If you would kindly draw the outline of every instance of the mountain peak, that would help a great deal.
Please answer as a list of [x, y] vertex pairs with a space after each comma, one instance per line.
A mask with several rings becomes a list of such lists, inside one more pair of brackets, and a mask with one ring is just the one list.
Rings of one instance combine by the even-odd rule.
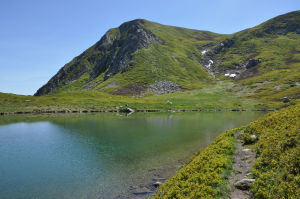
[[133, 53], [142, 48], [147, 48], [154, 42], [162, 43], [162, 40], [160, 39], [150, 31], [144, 27], [145, 19], [136, 19], [122, 24], [117, 28], [110, 29], [96, 44], [74, 59], [66, 65], [45, 85], [38, 90], [34, 95], [44, 95], [52, 92], [61, 84], [65, 85], [79, 78], [85, 74], [90, 74], [89, 82], [97, 77], [104, 72], [104, 80], [106, 80], [117, 73], [124, 72], [130, 69], [129, 61], [133, 59]]
[[[236, 80], [258, 76], [271, 70], [297, 62], [298, 44], [300, 29], [300, 11], [295, 11], [271, 19], [255, 27], [230, 35], [217, 34], [206, 31], [200, 31], [171, 26], [167, 26], [141, 19], [137, 19], [123, 23], [119, 27], [109, 29], [97, 43], [67, 64], [45, 85], [38, 90], [35, 95], [43, 95], [55, 92], [81, 90], [98, 90], [115, 94], [132, 94], [140, 95], [147, 94], [153, 86], [158, 85], [162, 90], [173, 85], [186, 89], [192, 89], [213, 81], [221, 74], [224, 78], [231, 77]], [[276, 61], [273, 56], [281, 54], [286, 56], [278, 56]], [[287, 45], [284, 41], [294, 40]]]

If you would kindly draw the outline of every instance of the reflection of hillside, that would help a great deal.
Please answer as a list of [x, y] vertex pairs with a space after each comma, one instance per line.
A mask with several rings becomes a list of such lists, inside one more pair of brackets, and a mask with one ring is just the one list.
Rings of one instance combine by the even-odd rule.
[[[245, 124], [254, 119], [262, 113], [244, 112], [198, 113], [143, 113], [133, 114], [128, 117], [124, 115], [108, 114], [33, 115], [12, 115], [1, 118], [0, 134], [6, 138], [13, 136], [14, 140], [13, 148], [17, 148], [26, 142], [25, 149], [21, 148], [17, 151], [31, 151], [35, 164], [29, 162], [27, 166], [32, 168], [36, 171], [40, 170], [53, 180], [53, 187], [57, 186], [56, 178], [62, 178], [62, 180], [77, 179], [76, 185], [72, 182], [69, 186], [81, 186], [81, 190], [93, 183], [97, 188], [102, 190], [101, 194], [106, 194], [104, 190], [117, 191], [138, 183], [151, 181], [153, 176], [147, 171], [157, 169], [167, 177], [173, 174], [180, 164], [178, 160], [184, 159], [208, 144], [220, 133], [227, 129]], [[25, 163], [23, 159], [27, 157], [28, 153], [21, 153], [17, 159]], [[18, 165], [14, 163], [16, 156], [10, 159], [12, 165]], [[51, 173], [47, 173], [48, 165], [52, 165]], [[45, 187], [38, 187], [42, 190], [47, 191]], [[35, 180], [40, 181], [39, 174]], [[5, 149], [10, 151], [11, 146]], [[53, 177], [53, 173], [60, 173], [56, 175]]]
[[208, 112], [198, 112], [196, 113], [152, 113], [148, 114], [142, 113], [133, 114], [128, 117], [124, 115], [110, 114], [73, 114], [41, 115], [14, 115], [3, 117], [1, 121], [2, 125], [17, 122], [26, 122], [49, 121], [61, 127], [66, 129], [73, 134], [86, 139], [88, 144], [94, 147], [96, 151], [109, 161], [115, 161], [121, 164], [127, 164], [131, 162], [140, 163], [148, 159], [157, 158], [157, 154], [168, 154], [198, 149], [208, 144], [217, 134], [226, 130], [246, 123], [255, 118], [258, 113], [248, 112], [241, 112], [237, 113], [229, 112], [216, 113]]

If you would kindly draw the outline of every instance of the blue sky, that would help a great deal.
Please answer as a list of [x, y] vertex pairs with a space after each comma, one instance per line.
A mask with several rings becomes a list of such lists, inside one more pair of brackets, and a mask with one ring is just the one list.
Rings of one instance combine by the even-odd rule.
[[72, 0], [50, 0], [46, 1], [40, 0], [0, 0], [0, 92], [32, 95], [35, 91], [49, 80], [61, 67], [100, 39], [103, 34], [110, 28], [115, 27], [126, 21], [138, 18], [142, 18], [168, 25], [173, 25], [202, 30], [207, 30], [219, 33], [233, 33], [259, 24], [275, 16], [291, 11], [300, 10], [300, 0], [294, 0], [183, 0], [150, 0], [146, 1], [138, 0], [86, 0], [82, 1]]

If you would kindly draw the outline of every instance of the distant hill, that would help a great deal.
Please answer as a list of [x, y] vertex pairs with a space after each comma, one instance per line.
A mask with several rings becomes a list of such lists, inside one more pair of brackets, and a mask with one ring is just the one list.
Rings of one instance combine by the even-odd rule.
[[201, 88], [209, 84], [213, 84], [219, 81], [232, 81], [236, 84], [230, 88], [233, 92], [243, 90], [247, 91], [252, 96], [262, 98], [266, 95], [277, 97], [292, 93], [293, 97], [300, 97], [300, 93], [294, 88], [300, 81], [300, 27], [300, 10], [273, 18], [262, 24], [252, 28], [228, 35], [163, 25], [142, 19], [135, 20], [124, 23], [120, 27], [111, 29], [95, 44], [61, 68], [56, 75], [51, 78], [48, 83], [39, 89], [35, 94], [37, 96], [70, 91], [90, 90], [122, 95], [133, 95], [162, 94], [179, 90]]

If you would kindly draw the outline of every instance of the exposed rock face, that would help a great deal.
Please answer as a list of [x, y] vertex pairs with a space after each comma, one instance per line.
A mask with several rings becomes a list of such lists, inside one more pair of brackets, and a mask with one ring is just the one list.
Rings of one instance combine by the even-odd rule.
[[234, 44], [235, 40], [235, 38], [231, 38], [233, 39], [227, 39], [219, 44], [219, 45], [215, 47], [214, 52], [217, 54], [223, 50], [225, 48], [229, 48]]
[[131, 54], [140, 49], [149, 47], [151, 43], [155, 41], [161, 43], [163, 42], [151, 32], [143, 28], [143, 20], [135, 20], [122, 24], [119, 28], [119, 39], [112, 40], [108, 34], [104, 35], [100, 42], [96, 44], [96, 48], [100, 51], [104, 53], [104, 57], [100, 57], [94, 61], [96, 65], [91, 75], [91, 79], [96, 77], [103, 72], [107, 70], [105, 74], [105, 79], [107, 79], [111, 76], [119, 72], [124, 72], [130, 69], [129, 62], [132, 58]]
[[174, 83], [170, 81], [160, 81], [158, 82], [157, 82], [149, 86], [149, 92], [155, 93], [159, 95], [162, 94], [164, 94], [174, 92], [179, 90], [180, 88], [180, 86], [179, 85]]
[[[48, 83], [39, 89], [35, 94], [37, 96], [48, 94], [54, 91], [58, 87], [62, 87], [75, 80], [79, 79], [82, 75], [89, 74], [90, 76], [90, 81], [97, 77], [101, 74], [105, 72], [104, 79], [105, 80], [119, 72], [124, 72], [130, 70], [132, 67], [129, 62], [133, 59], [132, 54], [142, 48], [146, 48], [150, 46], [152, 42], [157, 42], [162, 43], [162, 41], [150, 31], [144, 28], [144, 20], [135, 20], [123, 24], [118, 28], [109, 30], [96, 44], [77, 57], [60, 69], [56, 75], [50, 79]], [[84, 90], [88, 90], [96, 86], [92, 84], [85, 87]]]
[[259, 64], [259, 62], [260, 64], [262, 60], [260, 59], [251, 59], [246, 63], [246, 67], [245, 65], [246, 69], [247, 69], [251, 68]]

